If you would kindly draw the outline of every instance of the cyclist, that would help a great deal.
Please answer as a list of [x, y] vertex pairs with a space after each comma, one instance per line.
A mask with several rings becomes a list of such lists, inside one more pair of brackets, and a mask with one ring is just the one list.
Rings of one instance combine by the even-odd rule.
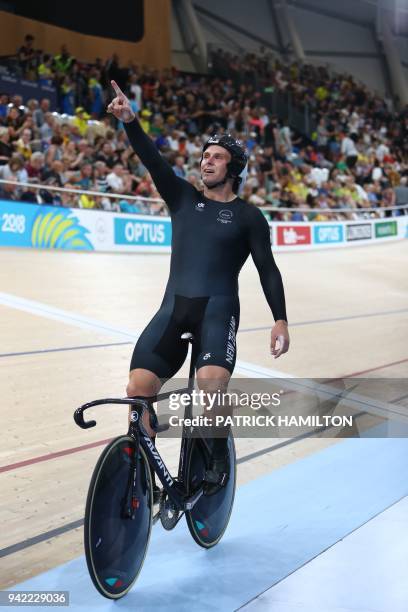
[[[275, 359], [290, 348], [283, 283], [271, 251], [269, 226], [261, 211], [237, 196], [247, 165], [247, 157], [241, 144], [229, 135], [213, 136], [204, 144], [201, 162], [201, 173], [204, 190], [200, 192], [186, 180], [177, 176], [141, 126], [128, 100], [115, 81], [111, 81], [116, 96], [106, 109], [123, 123], [129, 140], [134, 150], [150, 173], [157, 189], [169, 208], [172, 224], [172, 248], [169, 278], [161, 306], [136, 343], [131, 362], [127, 396], [155, 397], [164, 381], [174, 376], [186, 359], [188, 344], [180, 338], [181, 333], [188, 331], [193, 333], [198, 344], [197, 379], [199, 387], [207, 394], [226, 390], [235, 365], [236, 353], [235, 340], [239, 322], [238, 274], [250, 253], [258, 270], [265, 296], [275, 320], [271, 333], [270, 350]], [[225, 435], [215, 440], [211, 466], [212, 473], [221, 477], [223, 473], [228, 473], [228, 459]], [[155, 437], [146, 414], [144, 424], [150, 436]], [[209, 494], [217, 490], [217, 486], [208, 485], [205, 491]]]

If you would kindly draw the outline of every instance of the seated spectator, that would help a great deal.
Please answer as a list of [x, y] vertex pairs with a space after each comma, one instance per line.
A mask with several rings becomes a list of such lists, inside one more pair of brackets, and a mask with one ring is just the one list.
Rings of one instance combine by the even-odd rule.
[[45, 155], [41, 152], [37, 151], [32, 154], [30, 159], [26, 166], [29, 182], [32, 182], [32, 179], [38, 179], [42, 182], [45, 170]]
[[185, 178], [186, 174], [184, 167], [184, 157], [179, 155], [175, 158], [175, 162], [173, 166], [173, 170], [176, 175], [177, 176], [181, 178]]
[[43, 98], [40, 102], [39, 107], [34, 111], [33, 116], [34, 122], [37, 128], [41, 128], [41, 127], [45, 120], [45, 116], [50, 110], [50, 100], [46, 98]]
[[75, 184], [82, 190], [86, 191], [90, 191], [92, 187], [93, 183], [93, 168], [91, 164], [84, 162], [80, 168], [79, 175], [75, 181]]
[[[59, 194], [61, 200], [60, 205], [64, 207], [71, 208], [78, 207], [79, 201], [79, 194], [71, 193], [72, 192], [61, 191]], [[68, 182], [64, 185], [64, 189], [68, 189], [73, 190], [77, 189], [77, 186]]]
[[[5, 183], [0, 183], [0, 199], [18, 201], [19, 199], [19, 194], [18, 187], [15, 183], [17, 179], [16, 175], [9, 174], [7, 180], [13, 182]], [[0, 178], [3, 178], [1, 172], [4, 167], [3, 165], [0, 169]]]
[[111, 172], [107, 175], [106, 179], [110, 189], [114, 193], [124, 193], [125, 189], [124, 180], [123, 181], [124, 169], [121, 164], [115, 164]]
[[7, 164], [9, 160], [13, 153], [14, 149], [10, 143], [10, 138], [9, 131], [7, 127], [0, 127], [0, 166]]
[[99, 208], [96, 199], [92, 196], [84, 194], [81, 194], [79, 198], [79, 208], [86, 209], [95, 209]]
[[50, 143], [51, 139], [55, 133], [56, 125], [55, 119], [51, 112], [44, 113], [43, 121], [39, 129], [40, 136], [44, 144], [45, 143]]
[[107, 192], [109, 188], [109, 184], [107, 180], [107, 175], [109, 171], [107, 166], [105, 162], [101, 161], [97, 161], [94, 165], [94, 183], [91, 189], [102, 192]]
[[16, 150], [26, 161], [30, 159], [32, 154], [31, 143], [32, 137], [32, 133], [30, 129], [26, 128], [22, 132], [20, 138], [14, 143]]
[[43, 179], [45, 184], [59, 187], [63, 187], [67, 181], [65, 176], [63, 172], [63, 164], [61, 160], [55, 159], [51, 162], [51, 165], [49, 169], [45, 171], [43, 175]]
[[0, 167], [0, 178], [4, 180], [15, 180], [22, 183], [28, 183], [28, 176], [26, 168], [25, 170], [24, 162], [21, 157], [15, 155], [11, 157], [8, 163]]

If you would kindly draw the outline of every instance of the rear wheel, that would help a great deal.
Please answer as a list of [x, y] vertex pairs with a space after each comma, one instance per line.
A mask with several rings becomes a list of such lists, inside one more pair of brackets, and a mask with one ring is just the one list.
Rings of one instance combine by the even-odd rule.
[[[210, 548], [218, 543], [226, 530], [231, 514], [234, 501], [236, 482], [236, 458], [234, 440], [230, 431], [227, 445], [229, 456], [229, 477], [227, 483], [216, 493], [212, 495], [202, 495], [191, 511], [186, 511], [186, 518], [188, 527], [193, 538], [201, 547]], [[195, 490], [204, 479], [206, 470], [209, 469], [210, 456], [201, 439], [195, 438], [191, 443], [186, 466], [186, 481], [189, 492]]]
[[[152, 483], [146, 455], [140, 446], [137, 458], [135, 456], [136, 442], [129, 436], [120, 436], [112, 441], [103, 451], [94, 470], [89, 489], [86, 505], [84, 531], [85, 552], [89, 573], [96, 588], [104, 596], [111, 599], [118, 599], [128, 592], [136, 580], [143, 564], [149, 542], [152, 524]], [[125, 512], [132, 508], [134, 518], [130, 518]], [[133, 492], [131, 503], [127, 502], [128, 496]]]

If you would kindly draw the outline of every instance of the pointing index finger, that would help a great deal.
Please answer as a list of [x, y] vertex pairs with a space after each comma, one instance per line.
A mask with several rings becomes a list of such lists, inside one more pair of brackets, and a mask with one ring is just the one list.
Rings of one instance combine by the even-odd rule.
[[122, 91], [116, 82], [117, 81], [111, 80], [111, 84], [117, 96], [122, 97], [124, 97], [124, 95]]

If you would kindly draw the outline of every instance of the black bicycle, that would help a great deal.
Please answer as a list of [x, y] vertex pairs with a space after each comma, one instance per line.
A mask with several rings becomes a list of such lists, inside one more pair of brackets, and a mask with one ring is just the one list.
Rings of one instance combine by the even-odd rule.
[[[205, 494], [205, 484], [211, 481], [210, 463], [213, 439], [205, 437], [200, 429], [183, 426], [178, 472], [178, 477], [172, 476], [143, 425], [142, 418], [144, 411], [149, 411], [154, 428], [158, 432], [168, 429], [169, 425], [159, 425], [154, 411], [146, 398], [133, 398], [103, 399], [90, 402], [77, 409], [74, 414], [75, 422], [83, 429], [95, 426], [97, 421], [84, 421], [84, 410], [103, 404], [119, 404], [132, 405], [128, 434], [113, 439], [102, 453], [95, 467], [87, 496], [84, 527], [84, 546], [89, 573], [96, 588], [104, 596], [111, 599], [120, 599], [131, 589], [141, 570], [148, 547], [152, 525], [159, 520], [167, 531], [173, 529], [184, 514], [192, 537], [201, 547], [210, 548], [219, 542], [227, 527], [233, 506], [236, 483], [236, 460], [234, 440], [230, 431], [227, 442], [229, 470], [216, 482], [220, 485], [213, 494]], [[186, 333], [181, 337], [192, 344], [188, 387], [157, 395], [156, 400], [163, 400], [175, 393], [190, 393], [190, 402], [185, 406], [184, 419], [192, 418], [191, 394], [194, 387], [196, 353], [192, 334]], [[153, 513], [153, 486], [149, 464], [162, 484], [157, 513]]]

